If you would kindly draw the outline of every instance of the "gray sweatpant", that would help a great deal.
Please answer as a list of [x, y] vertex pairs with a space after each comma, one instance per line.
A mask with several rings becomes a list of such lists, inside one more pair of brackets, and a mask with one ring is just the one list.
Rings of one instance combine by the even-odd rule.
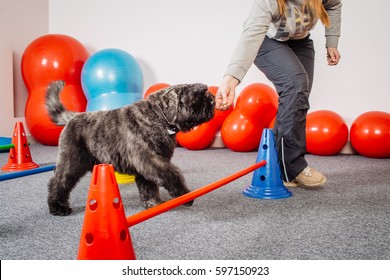
[[279, 96], [277, 116], [273, 131], [283, 179], [286, 181], [291, 181], [308, 165], [305, 159], [306, 149], [306, 117], [309, 106], [309, 96], [313, 81], [315, 52], [312, 40], [308, 37], [304, 39], [281, 42], [271, 39], [266, 37], [259, 51], [254, 63], [266, 76], [274, 85]]

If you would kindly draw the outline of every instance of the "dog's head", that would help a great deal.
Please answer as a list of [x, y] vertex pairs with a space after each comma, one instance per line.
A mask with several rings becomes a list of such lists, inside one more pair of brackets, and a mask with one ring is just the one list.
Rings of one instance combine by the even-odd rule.
[[166, 119], [169, 124], [174, 126], [179, 130], [185, 132], [189, 131], [194, 127], [210, 120], [214, 117], [215, 98], [208, 90], [207, 86], [199, 83], [193, 84], [183, 84], [175, 85], [152, 94], [148, 97], [152, 102], [159, 106]]

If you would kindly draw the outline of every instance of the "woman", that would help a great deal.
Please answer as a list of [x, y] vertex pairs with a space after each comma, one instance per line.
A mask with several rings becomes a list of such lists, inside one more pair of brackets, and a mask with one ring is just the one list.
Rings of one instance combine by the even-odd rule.
[[329, 65], [338, 65], [340, 54], [337, 48], [340, 35], [341, 15], [341, 0], [255, 0], [248, 17], [244, 24], [243, 32], [226, 70], [224, 77], [216, 96], [216, 109], [226, 110], [233, 104], [236, 86], [241, 82], [253, 62], [274, 85], [279, 95], [279, 102], [276, 120], [273, 130], [281, 168], [282, 176], [286, 186], [297, 187], [295, 186], [317, 187], [322, 186], [326, 181], [326, 177], [318, 171], [309, 167], [305, 159], [306, 147], [306, 117], [309, 106], [309, 97], [313, 81], [315, 51], [309, 33], [320, 19], [325, 28], [327, 59]]

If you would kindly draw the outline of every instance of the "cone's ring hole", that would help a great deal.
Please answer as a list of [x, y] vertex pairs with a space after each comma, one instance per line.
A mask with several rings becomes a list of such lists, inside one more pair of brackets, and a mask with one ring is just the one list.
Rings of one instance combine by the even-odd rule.
[[115, 209], [119, 209], [120, 207], [120, 201], [118, 197], [115, 197], [113, 200], [113, 205]]
[[86, 233], [85, 238], [85, 242], [86, 240], [87, 245], [91, 245], [94, 241], [94, 235], [91, 233]]
[[97, 200], [93, 199], [92, 198], [89, 202], [89, 207], [91, 211], [95, 211], [97, 209], [98, 205], [98, 204]]
[[124, 229], [120, 231], [120, 240], [125, 241], [126, 241], [127, 237], [127, 233], [125, 229]]
[[265, 144], [262, 146], [263, 150], [267, 150], [268, 149], [268, 145], [266, 144]]
[[266, 178], [263, 174], [261, 177], [260, 175], [260, 180], [263, 181], [265, 181]]

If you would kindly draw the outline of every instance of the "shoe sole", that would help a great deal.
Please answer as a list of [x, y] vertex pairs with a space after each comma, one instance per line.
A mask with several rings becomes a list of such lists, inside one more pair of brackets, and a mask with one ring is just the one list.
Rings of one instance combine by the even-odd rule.
[[292, 187], [294, 188], [299, 187], [299, 183], [297, 182], [292, 182], [294, 181], [287, 182], [283, 181], [284, 186], [287, 187]]
[[320, 187], [326, 183], [327, 179], [325, 177], [323, 180], [314, 184], [307, 184], [299, 182], [298, 182], [301, 186], [311, 188]]

